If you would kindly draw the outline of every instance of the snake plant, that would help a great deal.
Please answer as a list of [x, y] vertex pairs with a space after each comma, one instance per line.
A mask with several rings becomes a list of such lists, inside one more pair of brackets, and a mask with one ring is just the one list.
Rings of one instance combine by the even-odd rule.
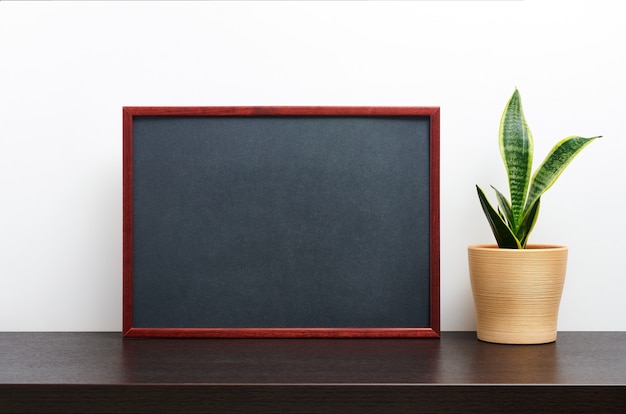
[[508, 177], [510, 200], [493, 186], [496, 195], [497, 209], [492, 206], [480, 187], [476, 186], [481, 205], [500, 248], [524, 249], [538, 216], [541, 196], [552, 186], [563, 171], [580, 151], [599, 136], [588, 138], [572, 136], [563, 139], [554, 146], [540, 166], [531, 177], [533, 153], [533, 138], [524, 116], [519, 92], [516, 88], [505, 108], [501, 119], [499, 131], [499, 146]]

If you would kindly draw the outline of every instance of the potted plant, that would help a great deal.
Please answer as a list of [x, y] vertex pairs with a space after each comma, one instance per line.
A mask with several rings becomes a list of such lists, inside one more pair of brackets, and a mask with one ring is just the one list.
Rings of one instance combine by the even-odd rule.
[[528, 244], [528, 238], [537, 220], [541, 196], [552, 186], [563, 171], [580, 151], [598, 137], [587, 138], [572, 136], [565, 138], [556, 144], [532, 176], [533, 140], [524, 116], [519, 92], [516, 88], [503, 111], [499, 131], [499, 147], [508, 177], [510, 200], [494, 187], [497, 203], [495, 209], [481, 188], [476, 186], [480, 202], [498, 245], [473, 245], [468, 248], [470, 278], [475, 307], [478, 339], [489, 342], [515, 344], [533, 344], [553, 342], [556, 338], [558, 312], [565, 275], [568, 250], [566, 246], [538, 244]]

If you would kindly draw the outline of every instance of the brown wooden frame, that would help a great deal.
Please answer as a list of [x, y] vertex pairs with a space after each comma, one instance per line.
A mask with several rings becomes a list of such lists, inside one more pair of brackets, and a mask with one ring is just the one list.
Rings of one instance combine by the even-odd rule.
[[[123, 107], [123, 336], [128, 338], [155, 337], [178, 338], [300, 338], [314, 337], [319, 338], [350, 338], [354, 337], [381, 338], [440, 338], [440, 273], [439, 256], [440, 252], [439, 201], [439, 161], [440, 109], [436, 107], [282, 107]], [[429, 180], [430, 206], [430, 325], [425, 327], [395, 328], [247, 328], [150, 328], [133, 326], [133, 225], [132, 221], [133, 197], [133, 121], [135, 117], [152, 117], [155, 116], [198, 117], [271, 116], [277, 117], [300, 116], [332, 117], [339, 116], [411, 117], [428, 117], [430, 126], [430, 176]]]

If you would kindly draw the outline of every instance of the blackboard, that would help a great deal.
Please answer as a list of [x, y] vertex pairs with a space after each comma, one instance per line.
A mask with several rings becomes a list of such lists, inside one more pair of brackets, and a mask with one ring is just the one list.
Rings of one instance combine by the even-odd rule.
[[439, 337], [439, 109], [435, 107], [123, 107], [123, 337]]

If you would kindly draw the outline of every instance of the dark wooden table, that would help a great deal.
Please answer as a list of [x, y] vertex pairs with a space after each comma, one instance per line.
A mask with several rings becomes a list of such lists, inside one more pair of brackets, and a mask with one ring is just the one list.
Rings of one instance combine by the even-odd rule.
[[560, 332], [556, 343], [531, 346], [496, 345], [477, 341], [474, 332], [444, 332], [440, 339], [122, 339], [120, 333], [18, 333], [0, 332], [0, 412], [127, 413], [159, 412], [292, 413], [342, 413], [499, 412], [559, 412], [626, 413], [626, 332]]

